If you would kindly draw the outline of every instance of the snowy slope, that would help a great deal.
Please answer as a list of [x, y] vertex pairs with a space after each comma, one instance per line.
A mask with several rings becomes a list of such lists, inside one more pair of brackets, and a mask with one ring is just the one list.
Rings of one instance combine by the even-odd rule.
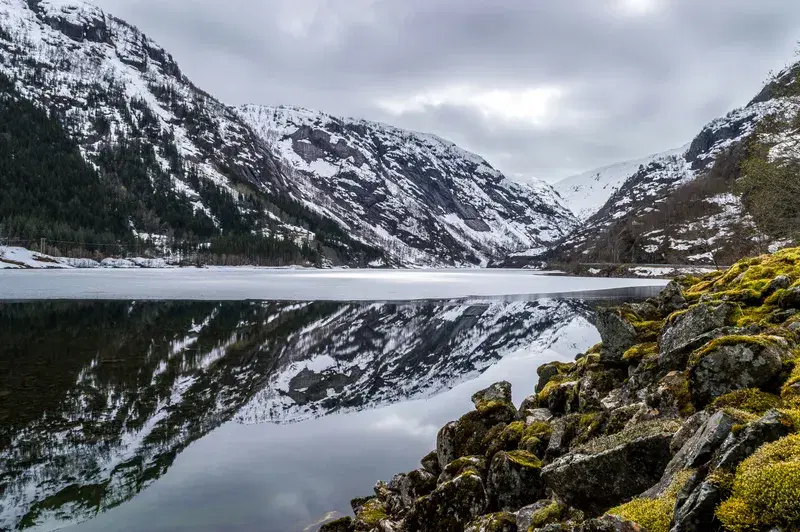
[[[684, 147], [638, 161], [623, 163], [568, 179], [556, 185], [567, 205], [586, 217], [584, 223], [565, 240], [549, 252], [549, 258], [559, 260], [581, 260], [585, 262], [640, 262], [713, 263], [722, 255], [729, 261], [774, 245], [758, 230], [739, 199], [731, 193], [735, 178], [727, 177], [737, 167], [735, 158], [743, 155], [746, 142], [752, 137], [759, 123], [771, 116], [786, 116], [800, 106], [799, 102], [781, 95], [780, 87], [794, 80], [800, 69], [797, 64], [780, 73], [748, 104], [708, 123], [692, 141]], [[721, 174], [717, 179], [728, 180], [725, 189], [705, 192], [698, 178], [707, 176], [720, 156], [724, 156]], [[661, 206], [680, 197], [684, 203], [695, 202], [693, 209], [670, 208], [670, 215], [661, 212]], [[776, 154], [787, 145], [797, 145], [795, 133], [788, 133], [787, 142], [775, 146]], [[593, 194], [606, 199], [602, 205], [591, 204]]]
[[585, 172], [581, 174], [566, 178], [553, 185], [563, 200], [563, 204], [571, 210], [581, 220], [586, 220], [597, 212], [620, 187], [623, 183], [640, 169], [657, 160], [667, 158], [674, 155], [683, 155], [689, 147], [685, 147], [653, 155], [640, 159], [617, 163]]
[[449, 264], [454, 265], [482, 264], [512, 252], [533, 248], [542, 249], [563, 237], [576, 225], [576, 219], [560, 203], [552, 188], [541, 182], [522, 184], [509, 180], [480, 157], [436, 136], [403, 130], [388, 125], [361, 120], [334, 117], [321, 112], [292, 107], [268, 107], [249, 105], [238, 109], [239, 113], [272, 148], [298, 198], [308, 207], [338, 221], [360, 240], [379, 247], [404, 264], [415, 265]]

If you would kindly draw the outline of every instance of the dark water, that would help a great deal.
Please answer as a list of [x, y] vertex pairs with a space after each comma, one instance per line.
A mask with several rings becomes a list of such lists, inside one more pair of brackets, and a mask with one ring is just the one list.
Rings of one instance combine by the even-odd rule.
[[418, 460], [434, 447], [437, 428], [470, 409], [470, 394], [496, 380], [511, 380], [517, 403], [534, 389], [537, 365], [553, 359], [569, 360], [599, 340], [592, 323], [595, 300], [545, 299], [446, 303], [228, 302], [44, 301], [0, 304], [0, 530], [151, 530], [300, 531], [334, 511], [349, 513], [349, 499], [370, 493], [375, 481], [418, 467]]

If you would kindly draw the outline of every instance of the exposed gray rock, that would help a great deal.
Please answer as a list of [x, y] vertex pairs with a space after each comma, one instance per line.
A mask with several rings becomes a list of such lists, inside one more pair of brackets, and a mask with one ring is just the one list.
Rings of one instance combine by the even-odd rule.
[[794, 308], [800, 308], [800, 287], [795, 287], [787, 290], [785, 294], [781, 297], [778, 303], [780, 307], [785, 309]]
[[568, 451], [571, 442], [575, 436], [578, 421], [580, 417], [578, 414], [574, 414], [555, 419], [551, 424], [552, 430], [550, 439], [545, 454], [545, 459], [549, 461], [561, 456]]
[[553, 415], [551, 411], [546, 408], [537, 408], [521, 411], [524, 415], [524, 420], [527, 426], [535, 422], [548, 422], [553, 419]]
[[425, 470], [436, 476], [440, 475], [442, 470], [439, 461], [436, 451], [431, 451], [430, 453], [421, 459], [421, 464]]
[[709, 418], [682, 447], [667, 465], [659, 482], [643, 493], [642, 497], [656, 498], [662, 495], [672, 482], [674, 475], [683, 470], [695, 468], [710, 461], [714, 452], [725, 440], [731, 432], [733, 426], [737, 421], [723, 411], [719, 411]]
[[490, 507], [505, 511], [515, 511], [524, 506], [533, 503], [544, 496], [545, 487], [541, 479], [541, 471], [542, 463], [533, 454], [523, 451], [514, 451], [510, 452], [499, 452], [494, 456], [489, 469], [487, 481], [487, 493]]
[[404, 507], [410, 506], [416, 498], [429, 494], [437, 487], [437, 477], [423, 469], [418, 469], [405, 474], [399, 474], [394, 476], [388, 485], [388, 488], [398, 494], [401, 502]]
[[685, 309], [688, 305], [683, 293], [681, 286], [676, 281], [671, 281], [658, 297], [658, 301], [659, 305], [658, 309], [663, 316], [665, 316], [679, 310]]
[[482, 406], [494, 401], [500, 401], [506, 403], [511, 403], [512, 397], [512, 387], [510, 383], [506, 381], [503, 381], [493, 384], [487, 388], [479, 391], [472, 395], [471, 399], [476, 408], [481, 408]]
[[644, 530], [641, 526], [636, 523], [629, 521], [617, 516], [607, 515], [602, 517], [584, 522], [578, 528], [579, 532], [643, 532]]
[[753, 341], [720, 346], [706, 353], [691, 364], [690, 383], [693, 402], [699, 407], [703, 407], [715, 398], [736, 390], [748, 388], [758, 388], [767, 384], [782, 371], [784, 361], [791, 356], [787, 349], [779, 344], [780, 339], [773, 342], [761, 344]]
[[439, 486], [429, 495], [417, 499], [412, 506], [406, 518], [406, 526], [408, 530], [422, 532], [462, 532], [467, 524], [477, 517], [485, 513], [487, 506], [486, 496], [483, 480], [476, 474], [467, 472]]
[[[586, 454], [578, 452], [571, 453], [556, 460], [542, 469], [542, 477], [549, 488], [565, 503], [578, 509], [590, 513], [598, 514], [637, 495], [650, 487], [658, 481], [671, 458], [669, 447], [673, 432], [666, 430], [637, 438], [631, 433], [621, 433], [617, 438], [609, 439], [608, 444], [618, 444], [607, 450], [593, 454]], [[628, 441], [624, 441], [626, 437], [633, 438]]]
[[609, 308], [599, 308], [597, 312], [596, 325], [601, 337], [603, 343], [603, 347], [601, 351], [601, 360], [609, 362], [620, 362], [625, 351], [637, 343], [637, 333], [633, 325], [624, 318], [617, 309]]
[[578, 408], [578, 381], [567, 381], [559, 384], [547, 393], [543, 400], [544, 406], [553, 413], [568, 413], [574, 411]]
[[704, 410], [695, 413], [686, 420], [680, 430], [674, 435], [670, 445], [671, 453], [677, 453], [684, 445], [708, 420], [711, 416], [711, 414]]
[[722, 468], [728, 471], [734, 471], [738, 465], [763, 445], [777, 440], [789, 434], [790, 430], [790, 422], [785, 415], [776, 410], [771, 410], [760, 419], [751, 423], [736, 435], [731, 434], [725, 441], [715, 457], [713, 464], [713, 469]]
[[436, 451], [440, 466], [442, 469], [455, 459], [463, 456], [480, 455], [486, 451], [484, 439], [488, 432], [495, 426], [501, 423], [508, 423], [514, 420], [517, 414], [516, 410], [510, 402], [498, 400], [482, 402], [480, 408], [466, 414], [456, 421], [451, 422], [442, 427], [437, 436], [437, 446]]
[[457, 459], [446, 466], [438, 478], [437, 484], [441, 484], [447, 482], [468, 471], [473, 471], [483, 478], [485, 478], [487, 473], [488, 465], [484, 456], [465, 456]]
[[712, 483], [702, 482], [690, 492], [687, 498], [676, 506], [673, 524], [670, 532], [701, 532], [718, 529], [715, 525], [715, 511], [722, 498], [722, 494], [719, 488]]
[[687, 362], [690, 351], [706, 343], [708, 339], [704, 335], [712, 331], [723, 328], [734, 309], [732, 305], [724, 303], [719, 305], [705, 304], [698, 304], [692, 307], [684, 314], [676, 318], [662, 330], [660, 339], [659, 364], [662, 368], [671, 369], [683, 369]]
[[534, 514], [554, 504], [558, 504], [554, 501], [549, 499], [544, 499], [519, 509], [516, 513], [516, 523], [520, 531], [527, 532], [532, 525]]
[[[464, 532], [518, 532], [515, 514], [507, 512], [500, 512], [482, 516], [474, 520], [465, 528]], [[527, 532], [527, 529], [521, 529], [523, 532]]]
[[792, 282], [789, 276], [784, 275], [780, 275], [773, 279], [767, 287], [762, 293], [762, 297], [764, 298], [768, 297], [773, 294], [779, 290], [785, 289], [789, 288]]
[[658, 307], [652, 301], [647, 301], [640, 303], [631, 303], [630, 306], [633, 311], [643, 320], [650, 321], [661, 319], [662, 314]]

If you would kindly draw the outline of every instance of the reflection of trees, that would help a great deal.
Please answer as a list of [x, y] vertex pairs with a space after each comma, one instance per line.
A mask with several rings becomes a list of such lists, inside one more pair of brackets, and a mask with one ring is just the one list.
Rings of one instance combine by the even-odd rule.
[[[556, 335], [559, 325], [591, 310], [579, 302], [547, 302], [443, 306], [439, 305], [247, 302], [55, 302], [0, 305], [0, 329], [3, 333], [0, 370], [0, 525], [22, 528], [52, 520], [62, 524], [86, 519], [129, 499], [166, 472], [179, 452], [192, 442], [238, 414], [246, 421], [293, 421], [340, 411], [368, 408], [414, 396], [434, 394], [487, 367], [511, 348], [530, 345], [533, 339]], [[331, 367], [320, 367], [319, 360], [333, 361]]]

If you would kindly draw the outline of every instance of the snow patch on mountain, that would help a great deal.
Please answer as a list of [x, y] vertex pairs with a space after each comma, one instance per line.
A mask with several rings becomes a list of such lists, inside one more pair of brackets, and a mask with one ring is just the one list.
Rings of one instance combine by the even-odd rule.
[[536, 181], [522, 184], [509, 180], [482, 158], [434, 135], [403, 130], [389, 125], [357, 119], [335, 117], [321, 112], [295, 107], [270, 107], [249, 105], [238, 108], [238, 113], [274, 151], [297, 198], [308, 207], [338, 222], [359, 240], [384, 249], [390, 257], [406, 265], [480, 265], [511, 252], [548, 245], [563, 237], [577, 222], [549, 185]]

